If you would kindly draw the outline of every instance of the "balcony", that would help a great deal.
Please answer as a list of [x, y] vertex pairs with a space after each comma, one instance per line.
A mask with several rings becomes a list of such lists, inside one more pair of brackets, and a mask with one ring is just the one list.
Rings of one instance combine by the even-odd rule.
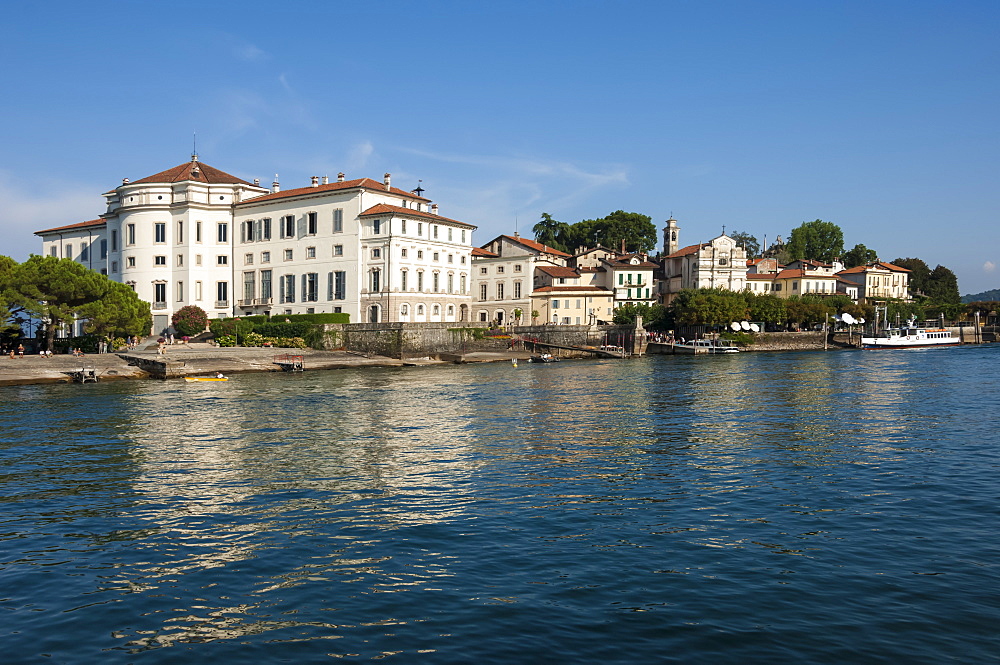
[[217, 300], [215, 303], [215, 308], [219, 309], [223, 308], [227, 308], [230, 306], [228, 300]]
[[248, 307], [254, 305], [254, 299], [250, 298], [246, 298], [238, 301], [238, 307]]
[[274, 299], [270, 297], [263, 297], [254, 299], [253, 304], [256, 305], [271, 305]]
[[167, 303], [165, 302], [156, 302], [152, 303], [152, 309], [157, 310], [163, 310], [167, 309]]

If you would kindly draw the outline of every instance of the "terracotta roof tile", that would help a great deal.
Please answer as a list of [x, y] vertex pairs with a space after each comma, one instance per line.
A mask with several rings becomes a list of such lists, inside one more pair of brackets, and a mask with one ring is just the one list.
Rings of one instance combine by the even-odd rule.
[[505, 235], [501, 237], [507, 238], [507, 239], [521, 244], [537, 251], [558, 256], [566, 257], [570, 257], [571, 255], [533, 240], [518, 236], [517, 237]]
[[551, 286], [547, 286], [534, 289], [533, 293], [569, 292], [579, 293], [584, 292], [588, 292], [598, 294], [604, 294], [609, 296], [613, 295], [611, 291], [599, 287], [589, 286], [566, 286], [555, 285]]
[[240, 184], [252, 186], [252, 184], [204, 163], [191, 161], [153, 175], [134, 181], [128, 184], [167, 183], [190, 181], [203, 182], [209, 184]]
[[39, 231], [37, 231], [33, 234], [38, 235], [79, 230], [89, 227], [104, 227], [107, 221], [103, 219], [92, 220], [68, 225]]
[[409, 208], [381, 203], [371, 207], [360, 214], [359, 217], [369, 216], [388, 215], [412, 217], [417, 217], [433, 221], [454, 223], [474, 229], [478, 228], [473, 225], [469, 224], [430, 213], [424, 212]]
[[665, 257], [666, 258], [677, 258], [696, 253], [703, 248], [711, 245], [703, 243], [701, 244], [691, 245], [683, 248]]
[[384, 183], [370, 178], [357, 179], [305, 187], [285, 190], [243, 200], [242, 205], [254, 205], [262, 202], [294, 197], [314, 195], [321, 193], [353, 189], [364, 189], [396, 195], [410, 200], [425, 201], [430, 200], [391, 186], [387, 191]]
[[537, 266], [537, 270], [553, 277], [572, 278], [579, 278], [580, 274], [575, 269], [561, 266]]
[[471, 253], [472, 257], [491, 258], [498, 258], [499, 254], [494, 253], [479, 247], [473, 247]]

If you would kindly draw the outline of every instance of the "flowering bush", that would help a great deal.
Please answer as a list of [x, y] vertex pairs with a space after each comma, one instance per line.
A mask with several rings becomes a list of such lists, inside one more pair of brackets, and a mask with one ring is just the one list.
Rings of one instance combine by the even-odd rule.
[[223, 335], [216, 337], [216, 342], [219, 347], [232, 347], [236, 346], [236, 337], [233, 335]]
[[173, 314], [172, 319], [172, 323], [175, 330], [182, 336], [194, 336], [199, 334], [205, 330], [208, 324], [208, 315], [203, 309], [195, 305], [189, 305], [183, 307]]

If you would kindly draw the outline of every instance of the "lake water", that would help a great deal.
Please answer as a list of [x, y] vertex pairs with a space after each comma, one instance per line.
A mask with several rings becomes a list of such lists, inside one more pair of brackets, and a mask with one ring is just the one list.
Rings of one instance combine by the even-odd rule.
[[995, 663], [1000, 653], [1000, 490], [998, 346], [925, 351], [752, 354], [712, 357], [653, 357], [630, 361], [571, 361], [548, 365], [508, 364], [243, 375], [223, 384], [144, 381], [0, 389], [0, 646], [4, 663], [290, 663], [382, 660], [401, 663]]

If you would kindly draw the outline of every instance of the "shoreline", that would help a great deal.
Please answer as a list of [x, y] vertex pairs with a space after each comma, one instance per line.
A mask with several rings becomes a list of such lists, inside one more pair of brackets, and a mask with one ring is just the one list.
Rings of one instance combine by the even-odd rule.
[[[398, 367], [483, 362], [509, 362], [513, 357], [523, 361], [534, 354], [521, 351], [479, 352], [440, 358], [415, 358], [403, 360], [379, 356], [367, 356], [343, 351], [322, 351], [311, 349], [265, 349], [258, 347], [216, 347], [205, 344], [167, 346], [166, 354], [158, 356], [155, 350], [136, 350], [83, 356], [59, 355], [48, 357], [29, 355], [19, 358], [0, 357], [0, 386], [40, 385], [73, 382], [72, 373], [93, 368], [100, 381], [148, 379], [165, 380], [190, 376], [208, 376], [220, 372], [226, 375], [253, 373], [282, 372], [280, 366], [274, 363], [274, 357], [284, 355], [302, 355], [305, 371], [347, 369], [362, 367]], [[153, 373], [142, 367], [154, 368]], [[158, 376], [160, 366], [164, 375]]]

